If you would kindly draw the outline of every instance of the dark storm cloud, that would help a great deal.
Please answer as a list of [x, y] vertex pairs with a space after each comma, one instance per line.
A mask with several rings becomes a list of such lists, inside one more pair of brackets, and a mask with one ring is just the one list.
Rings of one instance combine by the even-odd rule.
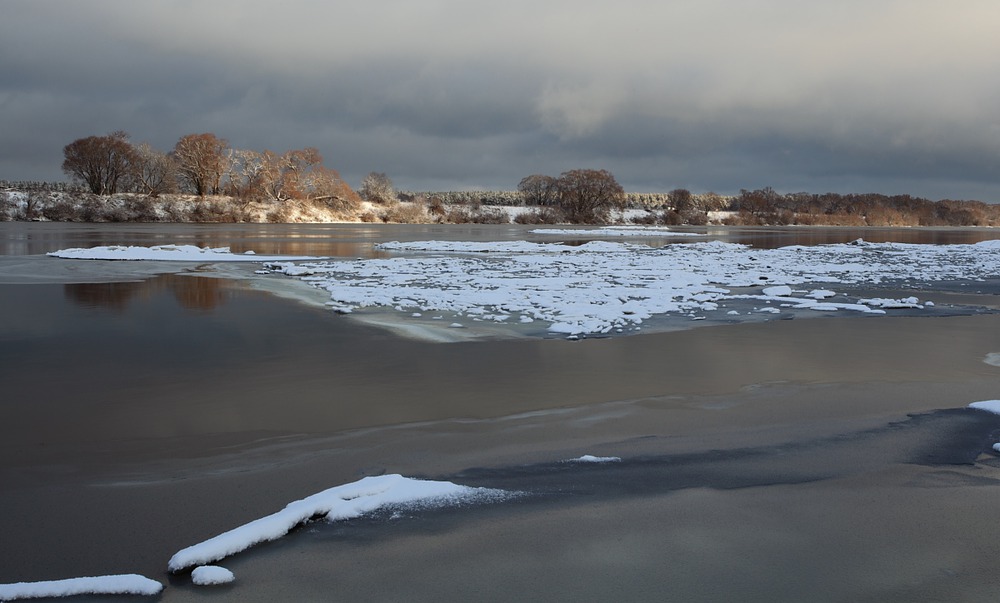
[[0, 178], [60, 179], [61, 148], [75, 138], [124, 128], [137, 140], [168, 150], [182, 134], [211, 131], [241, 148], [283, 150], [313, 146], [354, 185], [369, 171], [386, 171], [402, 189], [513, 188], [522, 176], [583, 167], [609, 168], [629, 190], [668, 190], [677, 186], [725, 193], [767, 185], [783, 191], [873, 191], [1000, 201], [995, 165], [1000, 154], [1000, 87], [994, 65], [1000, 46], [992, 30], [1000, 15], [994, 2], [971, 0], [949, 7], [932, 0], [807, 3], [790, 0], [574, 1], [482, 3], [454, 0], [373, 2], [300, 0], [283, 3], [229, 0], [128, 2], [124, 0], [59, 1], [7, 0], [0, 31]]

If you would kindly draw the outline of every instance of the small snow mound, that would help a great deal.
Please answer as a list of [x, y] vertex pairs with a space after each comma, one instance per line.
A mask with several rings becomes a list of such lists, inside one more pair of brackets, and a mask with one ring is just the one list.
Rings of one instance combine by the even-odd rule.
[[98, 595], [117, 595], [121, 594], [142, 595], [156, 595], [162, 591], [163, 585], [156, 581], [137, 574], [125, 574], [90, 577], [84, 577], [50, 581], [13, 583], [14, 584], [0, 584], [0, 601], [71, 596], [91, 594]]
[[792, 295], [792, 291], [791, 287], [787, 286], [775, 286], [771, 287], [767, 287], [763, 289], [763, 294], [770, 297], [787, 297]]
[[1000, 414], [1000, 400], [988, 400], [984, 401], [980, 401], [969, 404], [969, 408], [980, 410], [996, 414]]
[[995, 443], [994, 445], [993, 443], [992, 449], [997, 452], [1000, 453], [1000, 443]]
[[206, 565], [247, 549], [256, 544], [281, 538], [295, 527], [313, 519], [323, 517], [329, 522], [359, 517], [382, 507], [404, 505], [443, 506], [473, 502], [496, 501], [512, 495], [507, 492], [493, 489], [461, 486], [447, 481], [418, 480], [393, 474], [363, 478], [356, 482], [333, 487], [300, 500], [292, 502], [279, 511], [240, 526], [177, 552], [168, 562], [168, 570], [175, 573], [191, 567]]
[[982, 362], [992, 366], [1000, 367], [1000, 353], [996, 352], [992, 352], [987, 354]]
[[584, 455], [575, 459], [571, 459], [567, 462], [582, 463], [602, 463], [619, 462], [623, 459], [614, 456], [602, 457], [591, 455]]
[[234, 574], [229, 570], [222, 566], [199, 566], [192, 571], [192, 583], [203, 586], [208, 585], [219, 585], [233, 582], [235, 578]]

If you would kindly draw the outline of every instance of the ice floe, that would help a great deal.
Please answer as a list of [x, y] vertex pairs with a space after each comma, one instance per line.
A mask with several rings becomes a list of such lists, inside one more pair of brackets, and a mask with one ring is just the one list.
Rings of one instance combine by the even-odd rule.
[[232, 253], [229, 247], [205, 248], [192, 245], [163, 245], [150, 247], [136, 246], [101, 246], [89, 248], [73, 248], [54, 251], [46, 254], [50, 256], [65, 259], [155, 261], [233, 262], [294, 261], [322, 259], [312, 256], [257, 255], [253, 250], [238, 254]]
[[727, 300], [751, 299], [769, 300], [794, 310], [883, 314], [889, 309], [917, 309], [932, 306], [915, 298], [836, 300], [837, 292], [817, 284], [851, 287], [877, 286], [892, 283], [953, 280], [974, 281], [994, 278], [1000, 271], [1000, 246], [980, 243], [973, 245], [926, 245], [856, 242], [847, 244], [760, 249], [718, 241], [677, 244], [656, 248], [624, 242], [592, 241], [582, 245], [520, 241], [504, 242], [422, 241], [385, 243], [378, 247], [400, 256], [360, 261], [341, 261], [269, 263], [270, 269], [301, 279], [329, 293], [333, 307], [351, 309], [370, 307], [402, 308], [406, 312], [445, 312], [480, 320], [546, 323], [549, 332], [568, 334], [606, 333], [635, 328], [657, 314], [702, 317], [714, 311], [732, 317]]
[[502, 499], [513, 494], [497, 490], [456, 485], [450, 482], [413, 479], [394, 474], [365, 478], [356, 482], [334, 487], [289, 504], [282, 510], [240, 526], [177, 552], [167, 563], [171, 573], [214, 562], [249, 548], [256, 544], [281, 538], [293, 528], [312, 519], [322, 518], [333, 521], [355, 518], [383, 507], [397, 505], [415, 505], [438, 506]]
[[[742, 314], [725, 307], [729, 301], [759, 300], [792, 310], [885, 314], [887, 310], [921, 310], [934, 306], [915, 297], [850, 299], [850, 295], [837, 293], [830, 285], [852, 288], [952, 280], [970, 282], [995, 279], [1000, 272], [1000, 242], [988, 241], [971, 245], [926, 245], [856, 241], [846, 244], [759, 249], [740, 244], [713, 241], [671, 244], [656, 248], [628, 242], [594, 240], [581, 245], [519, 241], [426, 241], [381, 243], [377, 248], [397, 255], [388, 258], [336, 259], [264, 256], [250, 253], [234, 254], [227, 248], [207, 249], [182, 245], [148, 247], [104, 247], [60, 250], [49, 254], [62, 258], [203, 261], [257, 261], [269, 271], [295, 277], [330, 294], [329, 307], [343, 314], [370, 307], [391, 308], [418, 321], [424, 313], [449, 314], [452, 326], [466, 321], [539, 325], [554, 334], [579, 335], [634, 331], [653, 316], [672, 315], [701, 320], [718, 311], [720, 318]], [[656, 232], [660, 229], [628, 227], [565, 232]], [[783, 314], [767, 308], [764, 313]]]
[[218, 585], [230, 583], [235, 580], [234, 574], [226, 568], [218, 566], [198, 566], [191, 572], [192, 582], [197, 585], [204, 586]]
[[584, 237], [597, 236], [624, 237], [664, 237], [706, 236], [700, 233], [680, 232], [663, 227], [623, 226], [609, 226], [595, 229], [564, 229], [552, 228], [534, 229], [530, 231], [535, 234]]
[[120, 595], [124, 594], [139, 595], [157, 595], [163, 590], [163, 585], [159, 582], [137, 574], [122, 574], [88, 577], [82, 577], [59, 580], [5, 584], [0, 584], [0, 601], [27, 599], [61, 597], [80, 595]]
[[615, 456], [604, 456], [606, 457], [591, 455], [587, 454], [580, 457], [568, 460], [567, 462], [582, 463], [603, 463], [620, 462], [622, 458]]
[[972, 408], [996, 414], [1000, 414], [1000, 400], [988, 400], [984, 401], [974, 402], [968, 406]]

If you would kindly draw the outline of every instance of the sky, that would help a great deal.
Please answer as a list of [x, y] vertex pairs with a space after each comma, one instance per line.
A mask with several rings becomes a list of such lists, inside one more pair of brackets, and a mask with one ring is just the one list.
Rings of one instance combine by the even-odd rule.
[[370, 171], [387, 173], [398, 189], [420, 191], [514, 189], [522, 177], [582, 168], [609, 169], [628, 192], [664, 192], [677, 188], [725, 194], [770, 186], [781, 192], [869, 192], [1000, 202], [1000, 4], [993, 0], [839, 0], [835, 2], [792, 0], [507, 0], [498, 3], [473, 0], [86, 0], [0, 0], [0, 179], [62, 181], [62, 147], [76, 139], [121, 130], [166, 152], [184, 135], [211, 131], [237, 148], [277, 151], [313, 147], [355, 188]]

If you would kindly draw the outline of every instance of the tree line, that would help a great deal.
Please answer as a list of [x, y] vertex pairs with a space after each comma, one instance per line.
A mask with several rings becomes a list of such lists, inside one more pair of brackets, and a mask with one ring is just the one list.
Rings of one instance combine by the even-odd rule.
[[359, 201], [358, 197], [336, 171], [323, 165], [323, 159], [316, 148], [290, 150], [280, 154], [267, 150], [260, 151], [232, 148], [226, 140], [211, 133], [188, 134], [181, 137], [170, 152], [159, 151], [147, 143], [133, 144], [125, 131], [116, 131], [104, 136], [91, 136], [75, 140], [64, 147], [63, 171], [93, 194], [105, 196], [125, 192], [145, 194], [153, 197], [173, 193], [184, 193], [197, 195], [226, 195], [247, 202], [285, 201], [290, 199], [350, 203]]

